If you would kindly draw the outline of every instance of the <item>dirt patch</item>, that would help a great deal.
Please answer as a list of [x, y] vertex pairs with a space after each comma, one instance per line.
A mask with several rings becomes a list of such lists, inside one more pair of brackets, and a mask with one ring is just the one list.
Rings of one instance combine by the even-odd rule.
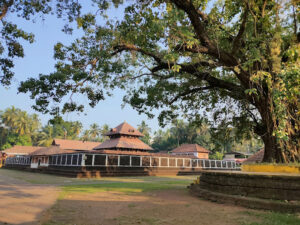
[[192, 224], [211, 225], [229, 225], [240, 224], [246, 221], [257, 221], [256, 218], [245, 212], [244, 208], [233, 206], [223, 205], [205, 201], [189, 195], [186, 190], [166, 190], [162, 191], [157, 191], [135, 194], [129, 194], [114, 192], [104, 192], [84, 194], [74, 193], [66, 195], [64, 199], [58, 201], [48, 212], [43, 221], [46, 224], [78, 224], [125, 225], [139, 224], [144, 225], [157, 225], [161, 224], [166, 225], [188, 225]]
[[36, 185], [27, 183], [27, 182], [4, 175], [0, 173], [0, 194], [1, 198], [0, 203], [0, 210], [1, 214], [0, 219], [0, 224], [40, 224], [38, 222], [42, 212], [52, 206], [55, 202], [58, 196], [58, 190], [56, 187], [52, 186]]

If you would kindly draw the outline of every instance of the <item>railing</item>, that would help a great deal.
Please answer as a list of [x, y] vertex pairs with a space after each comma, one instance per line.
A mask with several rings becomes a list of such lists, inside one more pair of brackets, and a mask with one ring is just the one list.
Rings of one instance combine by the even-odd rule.
[[30, 165], [31, 161], [31, 160], [30, 156], [17, 156], [13, 157], [10, 157], [6, 158], [5, 163], [5, 164], [10, 165]]
[[[172, 168], [192, 168], [213, 169], [222, 170], [235, 169], [239, 168], [235, 161], [214, 160], [173, 157], [144, 156], [130, 155], [123, 155], [101, 154], [78, 153], [76, 154], [65, 154], [53, 155], [49, 156], [49, 166], [75, 166], [98, 167], [149, 167]], [[30, 160], [27, 155], [23, 161], [21, 156], [18, 157], [11, 157], [6, 160], [6, 164], [13, 164], [30, 165]]]

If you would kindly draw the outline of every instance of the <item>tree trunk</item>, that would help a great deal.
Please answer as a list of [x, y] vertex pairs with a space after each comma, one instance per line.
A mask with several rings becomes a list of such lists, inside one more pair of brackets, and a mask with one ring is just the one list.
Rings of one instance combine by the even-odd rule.
[[264, 162], [286, 163], [293, 162], [300, 162], [300, 157], [299, 134], [297, 134], [297, 130], [295, 126], [290, 121], [288, 125], [289, 129], [287, 130], [288, 134], [288, 139], [278, 139], [273, 133], [276, 127], [276, 121], [272, 117], [272, 113], [270, 103], [265, 101], [257, 107], [260, 113], [262, 120], [262, 124], [256, 127], [255, 132], [257, 134], [261, 137], [264, 143], [265, 147], [265, 151], [263, 161]]
[[271, 134], [267, 132], [262, 136], [261, 137], [264, 143], [265, 147], [264, 146], [265, 151], [263, 159], [263, 162], [282, 162], [282, 157], [277, 153], [281, 152], [281, 151], [278, 144], [277, 143], [276, 137]]

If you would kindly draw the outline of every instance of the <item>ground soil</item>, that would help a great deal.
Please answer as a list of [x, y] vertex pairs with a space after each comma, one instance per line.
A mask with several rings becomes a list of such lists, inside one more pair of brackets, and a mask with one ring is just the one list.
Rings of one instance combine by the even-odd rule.
[[[16, 224], [71, 225], [88, 225], [92, 224], [107, 225], [188, 225], [192, 224], [211, 225], [240, 225], [246, 222], [259, 221], [252, 212], [256, 211], [234, 206], [219, 204], [202, 200], [196, 197], [191, 196], [185, 188], [180, 189], [152, 191], [136, 193], [129, 193], [108, 191], [96, 192], [92, 193], [68, 192], [64, 195], [59, 195], [61, 186], [66, 183], [82, 183], [82, 180], [75, 180], [53, 176], [36, 174], [36, 176], [30, 173], [0, 169], [0, 194], [1, 198], [0, 205], [0, 224]], [[39, 181], [43, 183], [49, 180], [56, 184], [32, 184]], [[99, 181], [88, 181], [98, 183]], [[38, 176], [38, 180], [34, 179]]]
[[55, 186], [31, 184], [22, 180], [7, 176], [7, 175], [0, 172], [0, 224], [31, 224], [29, 225], [39, 224], [39, 220], [41, 216], [41, 213], [51, 207], [56, 201], [59, 193], [59, 189]]
[[211, 225], [231, 225], [258, 220], [247, 213], [250, 211], [240, 207], [218, 204], [202, 200], [192, 196], [185, 190], [162, 190], [135, 194], [129, 194], [114, 192], [104, 192], [84, 194], [73, 193], [66, 196], [55, 204], [44, 216], [43, 222], [47, 224], [90, 224], [113, 225], [130, 225], [134, 224], [147, 225], [188, 225], [192, 224]]

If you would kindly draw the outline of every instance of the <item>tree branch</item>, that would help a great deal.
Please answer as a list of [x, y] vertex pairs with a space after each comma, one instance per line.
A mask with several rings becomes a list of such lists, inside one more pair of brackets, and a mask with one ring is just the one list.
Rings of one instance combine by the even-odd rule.
[[3, 2], [3, 7], [2, 5], [0, 16], [0, 20], [2, 20], [5, 16], [7, 13], [9, 7], [13, 4], [14, 0], [11, 0], [7, 2]]
[[247, 4], [246, 3], [245, 9], [242, 20], [242, 24], [241, 25], [238, 33], [233, 42], [232, 50], [231, 54], [233, 54], [233, 55], [239, 50], [241, 43], [241, 39], [245, 30], [247, 20], [249, 9]]
[[[188, 16], [195, 31], [197, 37], [200, 41], [202, 46], [207, 47], [208, 51], [208, 54], [219, 60], [223, 65], [228, 67], [232, 67], [232, 68], [239, 65], [238, 61], [237, 60], [233, 55], [226, 52], [221, 49], [211, 41], [206, 32], [205, 26], [204, 22], [199, 19], [199, 14], [198, 10], [196, 10], [191, 0], [171, 0], [177, 7], [185, 12]], [[249, 82], [250, 76], [246, 73], [240, 73], [236, 76], [241, 82], [244, 87], [248, 87], [249, 86]]]
[[114, 46], [115, 53], [114, 51], [112, 54], [113, 57], [115, 55], [122, 52], [123, 51], [136, 51], [148, 56], [152, 57], [157, 63], [161, 63], [162, 61], [162, 59], [156, 55], [150, 52], [148, 52], [134, 45], [128, 44], [123, 44], [125, 45], [120, 45]]
[[175, 102], [180, 98], [188, 95], [191, 94], [202, 91], [212, 89], [215, 87], [207, 86], [205, 87], [201, 87], [187, 90], [177, 95], [170, 101], [169, 100], [169, 104], [173, 104]]

